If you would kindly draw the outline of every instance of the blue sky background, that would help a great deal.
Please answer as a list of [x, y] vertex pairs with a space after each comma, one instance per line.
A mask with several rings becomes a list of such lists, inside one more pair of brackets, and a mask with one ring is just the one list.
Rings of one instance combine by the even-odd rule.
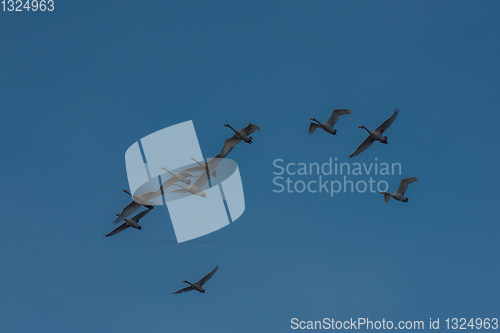
[[[4, 332], [288, 332], [293, 316], [303, 320], [367, 318], [374, 320], [424, 320], [452, 317], [500, 317], [498, 184], [499, 60], [500, 4], [495, 1], [210, 1], [166, 2], [98, 1], [70, 2], [56, 1], [54, 12], [0, 12], [0, 85], [2, 149], [1, 178], [2, 226], [0, 230], [0, 324]], [[142, 221], [143, 230], [129, 230], [109, 238], [102, 237], [113, 229], [112, 219], [130, 200], [121, 190], [128, 187], [123, 154], [130, 145], [151, 132], [192, 119], [205, 156], [215, 156], [232, 132], [221, 125], [228, 123], [239, 129], [251, 122], [261, 127], [252, 145], [240, 144], [227, 156], [238, 162], [245, 192], [246, 210], [242, 217], [226, 228], [191, 242], [177, 244], [166, 208], [158, 207]], [[417, 175], [421, 180], [408, 188], [409, 203], [383, 202], [382, 194], [362, 194], [274, 193], [272, 160], [279, 158], [287, 162], [326, 162], [331, 157], [343, 163], [367, 135], [360, 125], [373, 129], [390, 116], [396, 106], [401, 112], [387, 133], [389, 145], [375, 144], [350, 162], [400, 162], [403, 174], [384, 178], [395, 192], [401, 178]], [[350, 108], [354, 113], [340, 118], [336, 137], [320, 131], [309, 137], [307, 130], [311, 116], [325, 122], [334, 108]], [[219, 272], [206, 284], [207, 294], [168, 295], [183, 286], [182, 280], [196, 281], [219, 263]]]

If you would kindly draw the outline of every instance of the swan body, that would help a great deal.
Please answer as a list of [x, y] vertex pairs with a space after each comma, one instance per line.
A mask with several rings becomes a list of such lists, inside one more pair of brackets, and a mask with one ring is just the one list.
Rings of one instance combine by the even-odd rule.
[[337, 109], [332, 112], [332, 114], [330, 117], [326, 122], [322, 123], [321, 123], [317, 120], [315, 118], [311, 118], [311, 120], [316, 122], [317, 123], [312, 123], [310, 124], [308, 133], [313, 134], [316, 129], [321, 128], [325, 131], [333, 135], [336, 135], [337, 131], [337, 130], [332, 127], [336, 124], [338, 120], [340, 115], [351, 114], [352, 114], [352, 110], [342, 109]]
[[382, 133], [381, 133], [376, 130], [370, 131], [364, 126], [360, 126], [359, 128], [363, 128], [364, 129], [368, 132], [370, 137], [375, 140], [380, 142], [386, 144], [388, 143], [387, 138], [387, 136], [383, 136]]
[[[191, 184], [191, 180], [188, 179], [188, 177], [197, 177], [189, 172], [183, 171], [182, 171], [174, 173], [170, 172], [170, 171], [163, 167], [161, 169], [168, 172], [173, 177], [169, 179], [170, 180], [171, 179], [174, 181], [171, 183], [178, 181], [185, 183], [186, 185], [190, 185]], [[163, 184], [164, 184], [168, 181], [167, 179]]]
[[162, 185], [159, 190], [155, 191], [156, 196], [160, 196], [162, 191], [165, 193], [167, 188], [168, 188], [173, 185], [177, 182], [181, 182], [187, 185], [191, 185], [191, 180], [187, 179], [189, 177], [197, 177], [189, 172], [183, 171], [182, 171], [174, 173], [170, 172], [170, 171], [163, 167], [161, 168], [166, 171], [170, 174], [172, 175], [172, 177], [162, 183]]
[[[176, 183], [172, 184], [181, 188], [177, 189], [176, 189], [171, 192], [174, 193], [188, 193], [199, 196], [203, 198], [206, 198], [206, 193], [200, 190], [202, 189], [195, 186], [194, 185], [194, 184], [189, 186], [186, 188]], [[204, 175], [203, 173], [200, 177]]]
[[203, 286], [215, 273], [219, 268], [218, 264], [213, 270], [197, 282], [193, 283], [191, 283], [186, 280], [182, 281], [185, 283], [189, 284], [189, 286], [172, 293], [170, 294], [178, 294], [183, 293], [194, 290], [198, 291], [201, 293], [205, 293], [205, 289], [204, 291]]
[[388, 144], [387, 136], [383, 136], [384, 131], [387, 130], [394, 120], [399, 112], [397, 108], [392, 116], [382, 123], [379, 127], [372, 131], [368, 130], [365, 126], [358, 127], [364, 129], [370, 134], [361, 144], [354, 153], [348, 157], [351, 158], [358, 155], [368, 148], [374, 141], [378, 141], [385, 144]]
[[203, 172], [192, 185], [190, 185], [186, 188], [176, 183], [172, 183], [180, 188], [172, 191], [172, 193], [191, 193], [191, 194], [199, 196], [203, 198], [206, 198], [206, 193], [202, 191], [203, 186], [208, 182], [208, 177], [207, 172]]
[[384, 198], [385, 202], [389, 201], [391, 197], [397, 200], [405, 203], [408, 202], [408, 198], [404, 197], [404, 193], [406, 192], [408, 185], [414, 182], [418, 181], [418, 177], [407, 177], [409, 178], [402, 179], [398, 188], [396, 192], [392, 193], [393, 194], [386, 192], [381, 192], [379, 193], [384, 194]]

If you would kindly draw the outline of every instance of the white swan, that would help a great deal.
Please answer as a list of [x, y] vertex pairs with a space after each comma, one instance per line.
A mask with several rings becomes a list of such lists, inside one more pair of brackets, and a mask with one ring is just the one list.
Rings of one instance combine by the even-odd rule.
[[396, 109], [393, 115], [388, 119], [382, 123], [379, 127], [372, 131], [370, 131], [364, 126], [358, 127], [364, 129], [370, 134], [357, 149], [354, 153], [348, 157], [351, 158], [361, 153], [365, 150], [376, 140], [386, 144], [388, 143], [387, 136], [382, 135], [385, 130], [390, 126], [396, 117], [399, 111], [400, 110]]
[[154, 207], [152, 207], [141, 212], [135, 216], [129, 219], [125, 219], [125, 223], [122, 224], [113, 230], [113, 231], [106, 235], [106, 237], [108, 237], [116, 234], [130, 227], [132, 227], [141, 230], [142, 228], [138, 223], [141, 218], [142, 218], [150, 212]]
[[232, 129], [236, 133], [231, 138], [226, 140], [222, 150], [221, 154], [225, 156], [240, 142], [243, 141], [250, 144], [252, 143], [252, 137], [248, 136], [260, 129], [259, 127], [249, 122], [249, 125], [242, 129], [236, 130], [228, 124], [223, 125]]
[[[196, 177], [196, 176], [186, 171], [182, 171], [174, 173], [173, 173], [166, 169], [166, 168], [162, 167], [161, 169], [167, 171], [172, 177], [162, 183], [161, 189], [163, 189], [163, 193], [169, 187], [173, 185], [175, 182], [179, 181], [185, 183], [186, 185], [190, 185], [192, 181], [186, 178], [191, 177]], [[159, 195], [161, 195], [160, 189], [156, 192], [160, 192]]]
[[213, 270], [197, 282], [192, 284], [186, 280], [182, 281], [187, 284], [191, 285], [187, 287], [179, 290], [169, 294], [177, 294], [184, 293], [189, 291], [196, 290], [200, 292], [201, 293], [205, 293], [205, 291], [202, 287], [215, 273], [218, 270], [219, 266], [217, 265]]
[[317, 128], [321, 128], [325, 131], [336, 136], [337, 130], [332, 127], [335, 125], [338, 120], [340, 115], [351, 114], [352, 112], [351, 110], [343, 109], [337, 109], [332, 112], [331, 116], [326, 122], [322, 123], [315, 119], [316, 118], [312, 118], [310, 119], [318, 123], [311, 123], [309, 127], [309, 134], [313, 134], [314, 132]]
[[223, 125], [230, 128], [236, 133], [230, 138], [225, 140], [223, 147], [220, 154], [219, 154], [214, 158], [225, 158], [237, 144], [243, 141], [250, 144], [253, 142], [252, 137], [248, 136], [260, 129], [256, 124], [249, 123], [249, 125], [243, 129], [235, 130], [228, 124]]
[[206, 172], [203, 172], [194, 183], [186, 188], [176, 183], [172, 183], [180, 188], [181, 189], [176, 189], [171, 192], [174, 193], [191, 193], [191, 194], [199, 196], [203, 198], [206, 198], [206, 193], [202, 191], [201, 190], [204, 185], [208, 182], [208, 178], [209, 178]]
[[384, 194], [384, 198], [385, 202], [389, 201], [391, 197], [395, 199], [396, 200], [404, 202], [408, 202], [408, 198], [405, 198], [404, 195], [405, 191], [407, 190], [408, 184], [418, 181], [418, 177], [407, 177], [409, 178], [402, 179], [398, 188], [397, 191], [392, 194], [387, 192], [381, 192], [379, 193]]
[[[216, 156], [207, 162], [202, 164], [192, 158], [198, 165], [198, 166], [193, 167], [183, 170], [183, 172], [187, 172], [210, 171], [215, 169], [220, 161], [224, 158], [231, 152], [234, 147], [242, 141], [244, 141], [250, 144], [253, 142], [251, 137], [248, 136], [261, 128], [251, 123], [246, 127], [239, 130], [235, 130], [228, 124], [223, 125], [230, 128], [236, 133], [230, 138], [225, 140], [223, 147], [220, 153]], [[216, 171], [212, 172], [212, 176], [216, 177]]]

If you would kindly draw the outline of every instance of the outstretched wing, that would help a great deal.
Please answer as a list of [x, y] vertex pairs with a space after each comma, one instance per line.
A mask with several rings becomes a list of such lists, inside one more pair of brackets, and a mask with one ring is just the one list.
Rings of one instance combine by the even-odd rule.
[[149, 205], [151, 204], [150, 201], [160, 196], [161, 196], [161, 189], [159, 188], [158, 190], [154, 191], [149, 191], [145, 193], [136, 195], [134, 195], [134, 201], [135, 201], [140, 204], [145, 205]]
[[179, 294], [184, 293], [190, 291], [192, 291], [194, 288], [191, 286], [187, 286], [189, 287], [186, 287], [175, 292], [169, 294]]
[[123, 223], [123, 224], [114, 229], [113, 231], [106, 235], [106, 237], [108, 237], [116, 234], [128, 228], [130, 228], [128, 227], [130, 226], [125, 223]]
[[396, 193], [403, 195], [404, 195], [405, 191], [407, 190], [408, 184], [418, 181], [418, 177], [409, 177], [402, 180], [401, 181]]
[[208, 171], [209, 175], [215, 176], [217, 165], [222, 161], [225, 156], [223, 156], [220, 154], [218, 155], [207, 162], [206, 164], [208, 167]]
[[251, 123], [248, 123], [250, 124], [246, 127], [241, 130], [248, 135], [249, 135], [253, 133], [257, 130], [259, 130], [261, 129], [257, 126]]
[[197, 165], [193, 167], [192, 167], [182, 170], [182, 172], [190, 172], [188, 173], [195, 172], [204, 171], [205, 169], [205, 167], [203, 166]]
[[381, 124], [376, 130], [377, 132], [382, 133], [391, 125], [399, 112], [398, 108], [397, 110], [396, 108], [395, 111], [393, 115], [388, 119]]
[[179, 171], [181, 172], [177, 172], [176, 174], [180, 174], [182, 176], [187, 178], [190, 177], [197, 177], [189, 172], [183, 171]]
[[134, 201], [133, 201], [125, 207], [119, 215], [113, 222], [114, 224], [118, 224], [119, 222], [124, 221], [125, 218], [135, 212], [135, 211], [142, 205]]
[[236, 145], [242, 141], [242, 140], [235, 135], [227, 140], [226, 139], [221, 152], [218, 156], [218, 157], [223, 158], [227, 156]]
[[135, 220], [133, 221], [137, 222], [150, 212], [154, 207], [152, 208], [150, 208], [143, 211], [133, 217], [132, 220]]
[[328, 120], [327, 123], [331, 125], [332, 126], [336, 124], [340, 115], [351, 114], [352, 112], [351, 110], [345, 109], [337, 109], [333, 111], [331, 116]]
[[309, 127], [309, 131], [308, 132], [309, 134], [313, 134], [314, 132], [317, 128], [322, 127], [318, 124], [316, 123], [311, 123]]
[[172, 193], [189, 193], [189, 191], [187, 189], [183, 188], [177, 188], [179, 189], [172, 190], [171, 194]]
[[202, 279], [197, 282], [200, 285], [202, 285], [206, 283], [215, 273], [218, 270], [219, 266], [217, 265], [213, 270], [202, 278]]
[[374, 141], [374, 139], [370, 136], [368, 136], [357, 149], [354, 153], [349, 156], [349, 158], [351, 158], [358, 155], [367, 149]]

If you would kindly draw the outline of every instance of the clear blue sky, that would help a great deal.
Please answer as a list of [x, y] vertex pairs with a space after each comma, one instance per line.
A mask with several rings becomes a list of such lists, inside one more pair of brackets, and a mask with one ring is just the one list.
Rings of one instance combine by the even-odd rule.
[[[499, 61], [500, 3], [493, 1], [148, 1], [105, 1], [56, 2], [54, 12], [0, 12], [0, 129], [3, 136], [1, 172], [3, 217], [0, 235], [0, 327], [7, 332], [289, 332], [291, 317], [306, 320], [368, 318], [375, 320], [425, 320], [452, 317], [499, 317], [500, 297], [498, 185]], [[127, 147], [156, 130], [192, 119], [205, 156], [215, 156], [232, 132], [222, 124], [240, 128], [251, 122], [260, 126], [252, 145], [240, 144], [227, 156], [238, 162], [245, 192], [246, 212], [235, 223], [197, 240], [178, 245], [165, 207], [158, 207], [141, 222], [143, 230], [129, 230], [109, 238], [102, 237], [113, 229], [112, 219], [130, 200], [121, 190], [128, 187], [124, 159]], [[377, 143], [349, 162], [393, 162], [402, 164], [402, 174], [385, 178], [394, 192], [402, 177], [417, 176], [420, 180], [408, 188], [409, 204], [392, 200], [385, 205], [381, 193], [344, 193], [332, 197], [316, 193], [274, 193], [272, 161], [322, 163], [333, 157], [344, 163], [366, 136], [360, 125], [373, 129], [391, 115], [396, 106], [401, 112], [387, 132], [389, 145]], [[321, 132], [306, 134], [311, 116], [325, 121], [333, 108], [349, 108], [354, 112], [339, 119], [337, 137]], [[167, 294], [183, 287], [182, 279], [197, 280], [218, 264], [221, 268], [206, 285], [207, 293]]]

